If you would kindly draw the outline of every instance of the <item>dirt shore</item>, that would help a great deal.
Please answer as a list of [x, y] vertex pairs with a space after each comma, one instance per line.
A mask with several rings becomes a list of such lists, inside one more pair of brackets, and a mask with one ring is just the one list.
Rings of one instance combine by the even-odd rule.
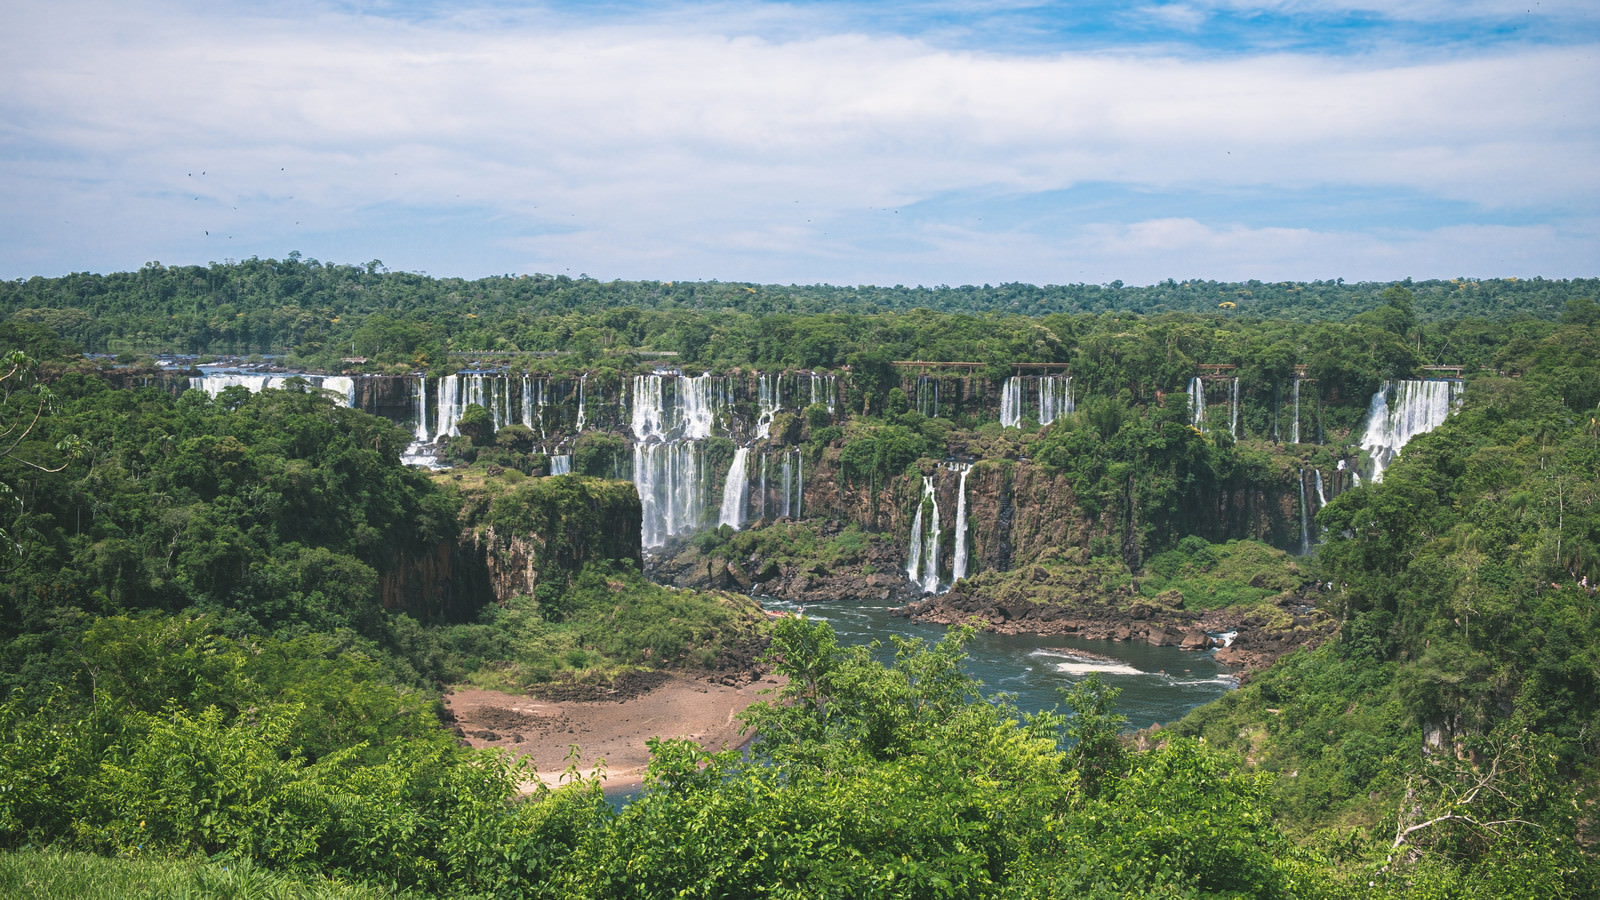
[[542, 700], [527, 696], [465, 687], [452, 690], [443, 698], [465, 742], [474, 747], [500, 747], [532, 760], [540, 779], [554, 787], [568, 769], [570, 748], [578, 746], [577, 769], [589, 778], [603, 760], [604, 790], [609, 794], [637, 790], [649, 758], [646, 741], [652, 737], [689, 738], [712, 750], [742, 746], [749, 736], [741, 734], [736, 714], [779, 685], [772, 675], [736, 687], [672, 674], [647, 691], [616, 700]]

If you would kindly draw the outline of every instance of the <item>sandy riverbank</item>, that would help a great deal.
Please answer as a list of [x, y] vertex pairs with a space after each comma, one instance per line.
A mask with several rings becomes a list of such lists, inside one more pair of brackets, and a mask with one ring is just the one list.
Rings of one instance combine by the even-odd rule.
[[638, 789], [649, 757], [646, 741], [653, 737], [694, 739], [710, 750], [741, 746], [749, 736], [741, 734], [736, 715], [779, 684], [772, 675], [737, 687], [673, 675], [646, 692], [620, 700], [547, 701], [509, 693], [464, 687], [450, 691], [443, 699], [470, 746], [503, 748], [532, 760], [540, 779], [554, 787], [568, 768], [570, 746], [579, 746], [577, 766], [586, 778], [594, 774], [597, 764], [603, 759], [607, 794]]

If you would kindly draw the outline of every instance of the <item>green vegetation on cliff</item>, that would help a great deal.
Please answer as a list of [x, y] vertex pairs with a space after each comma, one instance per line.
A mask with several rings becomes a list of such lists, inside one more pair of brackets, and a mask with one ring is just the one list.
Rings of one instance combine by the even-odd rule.
[[[848, 482], [874, 487], [925, 468], [957, 440], [1020, 457], [973, 470], [1014, 487], [1032, 467], [1070, 486], [1074, 539], [992, 579], [1024, 590], [1036, 574], [1088, 573], [1148, 605], [1250, 602], [1308, 575], [1322, 586], [1339, 633], [1316, 650], [1292, 655], [1219, 703], [1133, 746], [1108, 739], [1117, 727], [1103, 685], [1081, 684], [1066, 714], [1023, 715], [961, 674], [961, 631], [937, 646], [902, 645], [892, 666], [837, 646], [826, 626], [796, 618], [778, 623], [772, 661], [788, 684], [749, 720], [762, 736], [748, 759], [679, 742], [657, 743], [645, 796], [615, 812], [590, 782], [520, 798], [525, 771], [502, 756], [465, 750], [436, 725], [424, 686], [441, 677], [520, 685], [655, 665], [706, 667], [746, 651], [764, 622], [748, 602], [651, 586], [627, 565], [606, 564], [589, 535], [624, 488], [580, 478], [533, 479], [511, 468], [452, 494], [397, 464], [406, 433], [305, 390], [173, 399], [153, 390], [110, 390], [86, 363], [57, 361], [4, 380], [3, 426], [19, 436], [0, 456], [8, 546], [0, 733], [0, 845], [174, 860], [238, 858], [289, 878], [313, 872], [429, 893], [487, 896], [1593, 897], [1600, 878], [1593, 843], [1600, 724], [1600, 363], [1592, 304], [1569, 303], [1563, 321], [1424, 325], [1401, 293], [1346, 322], [1250, 329], [1222, 314], [1007, 320], [916, 312], [893, 348], [993, 351], [1077, 356], [1094, 398], [1046, 433], [1022, 436], [914, 412], [896, 384], [864, 380], [855, 423], [805, 420], [814, 460], [850, 459]], [[1261, 367], [1313, 366], [1335, 426], [1352, 417], [1376, 379], [1410, 371], [1421, 347], [1509, 373], [1473, 376], [1464, 407], [1439, 429], [1410, 443], [1382, 481], [1336, 495], [1313, 523], [1326, 536], [1312, 561], [1293, 561], [1250, 542], [1226, 542], [1213, 510], [1245, 489], [1293, 476], [1301, 458], [1190, 429], [1170, 379], [1224, 350]], [[568, 562], [499, 603], [462, 604], [451, 625], [423, 624], [382, 608], [386, 578], [438, 575], [467, 533], [515, 531]], [[861, 530], [828, 534], [804, 524], [752, 535], [715, 534], [705, 550], [856, 560]], [[750, 349], [718, 342], [746, 321], [729, 313], [723, 333], [678, 310], [604, 310], [624, 330], [660, 314], [699, 358]], [[820, 340], [851, 320], [830, 316], [781, 335], [799, 357], [857, 350]], [[8, 324], [35, 350], [51, 343], [35, 324]], [[759, 343], [764, 359], [792, 355], [788, 345]], [[896, 319], [866, 317], [886, 334]]]

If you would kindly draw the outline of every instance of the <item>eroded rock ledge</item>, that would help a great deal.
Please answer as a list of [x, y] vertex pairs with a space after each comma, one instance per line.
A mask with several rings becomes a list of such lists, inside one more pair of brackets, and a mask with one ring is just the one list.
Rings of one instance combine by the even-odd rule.
[[1315, 645], [1335, 631], [1334, 620], [1317, 607], [1314, 591], [1285, 592], [1262, 604], [1200, 611], [1185, 610], [1181, 596], [1171, 592], [1152, 599], [1136, 598], [1123, 587], [1099, 595], [1075, 592], [1064, 584], [1060, 602], [1041, 602], [1021, 597], [999, 597], [959, 584], [949, 592], [910, 603], [900, 613], [919, 621], [947, 625], [974, 622], [989, 631], [1008, 634], [1070, 635], [1093, 640], [1138, 641], [1196, 651], [1215, 648], [1218, 661], [1241, 670], [1242, 681], [1298, 647]]

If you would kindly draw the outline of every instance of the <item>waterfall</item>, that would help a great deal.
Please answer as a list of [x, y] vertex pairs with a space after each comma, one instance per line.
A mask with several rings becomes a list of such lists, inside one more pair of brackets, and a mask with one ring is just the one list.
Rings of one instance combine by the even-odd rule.
[[939, 383], [936, 378], [928, 376], [919, 376], [917, 383], [917, 405], [918, 413], [925, 417], [937, 417], [939, 413]]
[[[1384, 471], [1400, 453], [1403, 446], [1416, 436], [1433, 430], [1447, 418], [1453, 406], [1458, 404], [1462, 383], [1453, 381], [1427, 380], [1406, 380], [1397, 382], [1385, 382], [1372, 399], [1365, 433], [1360, 446], [1371, 458], [1372, 468], [1369, 478], [1374, 483], [1381, 482]], [[1392, 389], [1394, 393], [1394, 406], [1390, 407], [1387, 396]]]
[[1301, 556], [1309, 556], [1312, 549], [1309, 532], [1309, 521], [1304, 469], [1299, 469], [1301, 535]]
[[635, 441], [642, 442], [650, 439], [661, 440], [665, 438], [666, 428], [664, 420], [664, 393], [663, 380], [660, 375], [640, 375], [633, 378], [633, 397], [630, 426]]
[[837, 399], [837, 376], [831, 375], [820, 375], [814, 372], [810, 376], [810, 403], [815, 404], [819, 402], [824, 403], [829, 413], [834, 413]]
[[1056, 419], [1074, 412], [1074, 404], [1071, 391], [1071, 376], [1047, 375], [1040, 377], [1039, 384], [1040, 395], [1039, 408], [1039, 421], [1041, 426], [1050, 424]]
[[1007, 379], [1002, 390], [1001, 407], [1001, 423], [1003, 427], [1020, 427], [1022, 411], [1022, 376], [1012, 376]]
[[189, 388], [202, 390], [214, 399], [229, 387], [242, 386], [255, 394], [268, 389], [281, 389], [289, 378], [296, 376], [223, 373], [212, 373], [189, 379]]
[[1300, 398], [1301, 378], [1296, 378], [1293, 383], [1293, 417], [1291, 431], [1291, 443], [1300, 444]]
[[972, 465], [968, 464], [961, 468], [958, 486], [958, 504], [955, 528], [955, 541], [952, 572], [952, 584], [966, 577], [968, 564], [967, 509], [966, 481]]
[[416, 411], [416, 426], [414, 432], [414, 444], [427, 443], [430, 437], [427, 416], [427, 381], [426, 374], [421, 374], [419, 378], [413, 404]]
[[1205, 414], [1204, 382], [1197, 376], [1191, 379], [1188, 388], [1192, 422], [1192, 426], [1197, 429], [1203, 429]]
[[782, 459], [782, 482], [783, 490], [779, 513], [780, 517], [790, 517], [791, 513], [790, 501], [791, 499], [792, 475], [790, 458], [791, 454], [784, 452]]
[[[781, 376], [764, 375], [758, 375], [758, 417], [756, 427], [756, 437], [763, 441], [770, 437], [772, 421], [776, 413], [781, 410], [781, 398], [778, 388], [781, 384]], [[773, 384], [775, 376], [779, 380], [778, 385]]]
[[736, 529], [741, 528], [744, 522], [748, 484], [748, 448], [741, 447], [736, 450], [724, 485], [718, 525], [729, 525]]
[[459, 375], [453, 373], [443, 377], [439, 383], [438, 403], [436, 405], [437, 422], [434, 431], [435, 438], [459, 434], [456, 428], [456, 422], [459, 417], [457, 408], [459, 397]]
[[[722, 384], [709, 373], [694, 378], [680, 375], [674, 378], [670, 404], [663, 374], [638, 375], [633, 378], [630, 428], [635, 441], [634, 479], [643, 507], [643, 546], [659, 547], [670, 537], [704, 527], [708, 475], [703, 464], [703, 440], [712, 434], [716, 408], [726, 402], [725, 392], [717, 390]], [[738, 525], [743, 522], [743, 497], [747, 489], [748, 448], [738, 450], [730, 477], [742, 480], [733, 502], [727, 497], [728, 485], [724, 485], [723, 507], [738, 501]]]
[[533, 416], [528, 423], [531, 428], [535, 417], [538, 423], [538, 429], [541, 440], [545, 439], [547, 434], [544, 415], [548, 402], [548, 379], [539, 379], [534, 382], [536, 389], [533, 408]]
[[766, 507], [768, 484], [767, 476], [768, 474], [768, 457], [765, 453], [761, 455], [760, 462], [759, 512], [757, 516], [761, 519], [766, 519]]
[[1319, 510], [1327, 505], [1327, 500], [1324, 493], [1324, 489], [1323, 480], [1319, 469], [1313, 469], [1315, 489]]
[[795, 457], [796, 477], [797, 484], [796, 488], [794, 514], [794, 518], [803, 518], [803, 494], [804, 484], [803, 459], [798, 448], [794, 452]]
[[940, 531], [940, 517], [932, 476], [925, 476], [924, 485], [924, 492], [932, 507], [931, 524], [926, 534], [926, 547], [923, 556], [923, 575], [921, 581], [922, 588], [925, 593], [937, 593], [939, 586], [938, 574]]
[[572, 457], [569, 453], [561, 455], [552, 455], [548, 457], [549, 463], [549, 474], [553, 476], [558, 475], [571, 475]]
[[[910, 532], [908, 551], [908, 562], [905, 570], [909, 581], [915, 584], [920, 582], [922, 547], [922, 498], [919, 497]], [[924, 482], [924, 496], [929, 489], [929, 479], [925, 477]]]
[[576, 424], [576, 431], [580, 432], [584, 430], [587, 422], [586, 415], [586, 384], [588, 376], [585, 372], [580, 378], [578, 397], [578, 404]]
[[[1360, 475], [1355, 466], [1349, 466], [1352, 487], [1358, 487], [1361, 485]], [[1346, 460], [1340, 458], [1337, 468], [1340, 472], [1347, 468]]]
[[699, 527], [703, 519], [703, 486], [700, 462], [701, 444], [694, 442], [675, 441], [668, 443], [638, 444], [634, 450], [633, 479], [640, 496], [643, 516], [642, 543], [646, 548], [662, 546], [667, 538]]
[[711, 436], [714, 420], [713, 377], [709, 373], [696, 377], [679, 376], [677, 401], [683, 428], [683, 437], [692, 440], [701, 440]]
[[[938, 508], [932, 476], [923, 476], [923, 496], [919, 500], [912, 524], [906, 571], [908, 579], [914, 584], [919, 585], [925, 593], [936, 593], [938, 589], [938, 561], [940, 529]], [[931, 505], [932, 512], [930, 528], [924, 533], [923, 527], [923, 505]]]
[[338, 395], [346, 407], [351, 408], [356, 407], [355, 396], [355, 380], [348, 376], [323, 376], [319, 378], [311, 378], [315, 387], [319, 390]]
[[546, 393], [547, 380], [543, 378], [537, 378], [524, 374], [522, 379], [521, 394], [521, 404], [522, 424], [533, 430], [536, 426], [541, 441], [547, 436], [544, 421], [544, 410], [547, 402]]
[[1231, 392], [1230, 436], [1237, 440], [1238, 431], [1239, 405], [1239, 379], [1236, 375], [1232, 381]]
[[334, 394], [345, 407], [355, 408], [355, 380], [347, 376], [301, 374], [253, 374], [213, 372], [188, 379], [188, 388], [202, 391], [214, 399], [229, 387], [241, 386], [253, 393], [259, 393], [265, 390], [284, 390], [292, 379], [300, 379], [313, 390]]

